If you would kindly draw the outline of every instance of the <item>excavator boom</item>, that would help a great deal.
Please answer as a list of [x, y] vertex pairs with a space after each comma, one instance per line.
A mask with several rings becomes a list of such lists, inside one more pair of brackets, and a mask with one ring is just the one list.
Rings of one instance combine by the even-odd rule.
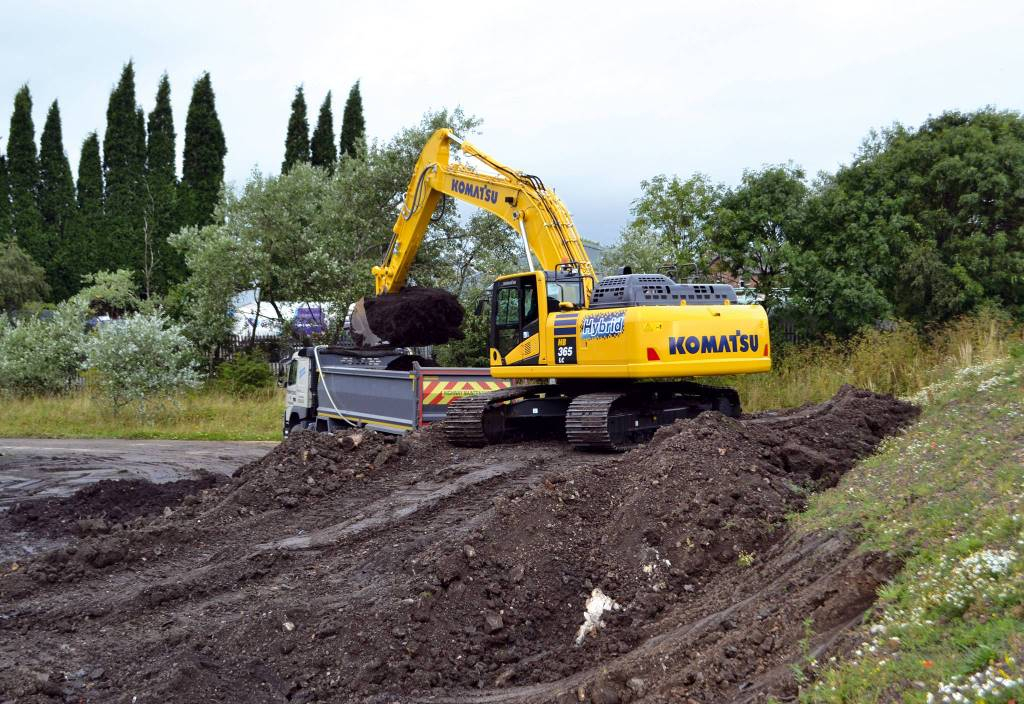
[[[377, 294], [394, 293], [405, 285], [410, 267], [422, 242], [434, 211], [443, 196], [447, 195], [493, 213], [514, 229], [522, 238], [530, 268], [534, 269], [533, 256], [539, 269], [571, 268], [583, 275], [587, 301], [595, 283], [595, 271], [566, 207], [554, 192], [547, 190], [539, 178], [522, 173], [500, 163], [467, 141], [459, 139], [449, 129], [440, 129], [431, 136], [419, 157], [406, 194], [405, 202], [393, 228], [394, 233], [382, 264], [373, 268]], [[483, 174], [466, 164], [451, 162], [452, 146], [461, 149], [462, 153], [496, 173]]]

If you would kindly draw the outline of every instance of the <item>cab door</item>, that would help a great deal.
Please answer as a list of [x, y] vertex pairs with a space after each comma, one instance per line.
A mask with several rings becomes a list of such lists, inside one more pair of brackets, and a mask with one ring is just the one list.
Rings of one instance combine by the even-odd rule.
[[533, 272], [497, 280], [492, 290], [491, 323], [491, 366], [522, 366], [539, 364], [541, 352], [545, 348], [542, 343], [542, 336], [545, 331], [544, 322], [547, 316], [547, 303], [543, 272]]
[[300, 417], [305, 417], [305, 414], [297, 409], [309, 410], [312, 405], [312, 393], [311, 384], [312, 380], [310, 359], [306, 357], [296, 356], [291, 360], [286, 387], [286, 403], [288, 407], [296, 410], [300, 413]]

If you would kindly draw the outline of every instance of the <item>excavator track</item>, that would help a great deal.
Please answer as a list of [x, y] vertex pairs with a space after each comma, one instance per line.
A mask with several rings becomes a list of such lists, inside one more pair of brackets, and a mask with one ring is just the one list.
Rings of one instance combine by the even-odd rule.
[[507, 426], [506, 408], [510, 402], [522, 399], [549, 388], [545, 386], [521, 386], [455, 399], [449, 404], [444, 425], [445, 436], [450, 444], [465, 447], [481, 447], [488, 444], [500, 442], [505, 439]]
[[712, 410], [737, 418], [741, 411], [736, 390], [687, 382], [665, 382], [626, 385], [617, 390], [572, 395], [556, 385], [520, 386], [458, 399], [450, 403], [444, 427], [446, 439], [455, 446], [476, 447], [512, 440], [528, 440], [551, 433], [553, 427], [564, 427], [566, 439], [574, 448], [589, 451], [622, 452], [649, 439], [659, 427]]
[[643, 383], [620, 392], [602, 392], [579, 395], [572, 400], [566, 412], [565, 427], [567, 440], [574, 448], [589, 451], [621, 452], [649, 439], [659, 427], [670, 424], [678, 419], [693, 417], [704, 411], [712, 410], [737, 418], [741, 411], [738, 395], [733, 389], [709, 386], [690, 382]]
[[622, 439], [613, 440], [610, 419], [613, 404], [620, 399], [625, 398], [625, 393], [602, 393], [584, 394], [573, 399], [568, 408], [565, 421], [566, 436], [570, 445], [577, 449], [588, 450], [621, 451], [627, 446]]

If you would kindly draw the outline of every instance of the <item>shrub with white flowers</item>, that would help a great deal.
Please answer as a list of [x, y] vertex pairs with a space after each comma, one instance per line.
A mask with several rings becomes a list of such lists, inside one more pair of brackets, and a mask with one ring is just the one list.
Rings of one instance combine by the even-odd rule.
[[200, 376], [195, 367], [194, 350], [182, 332], [181, 326], [169, 323], [160, 313], [148, 315], [140, 314], [105, 324], [96, 331], [85, 344], [85, 368], [93, 372], [98, 390], [114, 411], [133, 404], [138, 413], [145, 415], [181, 390], [200, 384]]
[[25, 319], [12, 324], [5, 322], [0, 330], [0, 390], [20, 395], [55, 394], [68, 391], [78, 377], [82, 358], [82, 349], [86, 336], [85, 322], [87, 309], [83, 300], [71, 299], [39, 316]]

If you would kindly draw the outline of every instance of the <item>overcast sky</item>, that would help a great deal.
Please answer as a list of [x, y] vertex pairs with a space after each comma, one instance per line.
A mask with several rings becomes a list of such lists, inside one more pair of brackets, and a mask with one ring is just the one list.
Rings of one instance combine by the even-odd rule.
[[[125, 61], [134, 59], [140, 104], [151, 109], [160, 73], [169, 72], [180, 152], [192, 83], [203, 70], [210, 70], [227, 141], [227, 179], [239, 185], [254, 167], [270, 173], [279, 170], [290, 105], [296, 85], [304, 83], [312, 122], [325, 92], [333, 90], [337, 122], [350, 85], [360, 79], [369, 137], [386, 139], [430, 109], [460, 105], [485, 121], [474, 142], [511, 166], [539, 175], [565, 199], [583, 236], [610, 243], [626, 221], [642, 180], [656, 174], [704, 172], [729, 185], [737, 182], [745, 168], [792, 160], [812, 173], [845, 164], [869, 130], [898, 121], [911, 126], [948, 109], [972, 110], [987, 105], [1016, 110], [1024, 109], [1024, 2], [873, 2], [595, 2], [235, 2], [63, 2], [1, 0], [0, 95], [8, 115], [15, 91], [26, 81], [32, 88], [37, 138], [51, 100], [60, 100], [66, 148], [75, 168], [82, 138], [93, 129], [103, 133], [107, 99]], [[6, 149], [7, 118], [1, 117], [0, 144]]]

